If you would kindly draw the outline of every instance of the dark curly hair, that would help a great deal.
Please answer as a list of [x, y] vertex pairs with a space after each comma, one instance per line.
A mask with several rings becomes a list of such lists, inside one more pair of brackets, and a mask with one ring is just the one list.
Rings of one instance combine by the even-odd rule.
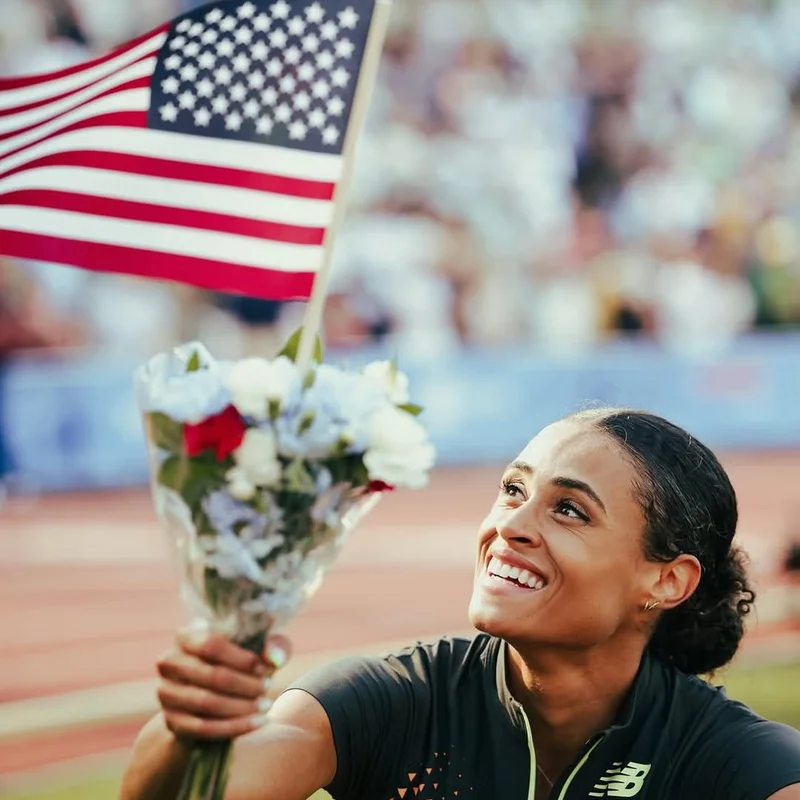
[[702, 568], [702, 576], [695, 592], [679, 606], [661, 614], [650, 639], [649, 648], [659, 659], [689, 674], [708, 674], [730, 662], [737, 650], [743, 635], [745, 618], [751, 611], [756, 596], [749, 584], [742, 552], [732, 544], [738, 521], [737, 497], [729, 477], [712, 451], [683, 429], [658, 416], [640, 411], [620, 409], [591, 409], [572, 416], [592, 424], [612, 439], [636, 467], [639, 477], [633, 487], [645, 515], [644, 553], [652, 561], [668, 562], [681, 554], [695, 555]]

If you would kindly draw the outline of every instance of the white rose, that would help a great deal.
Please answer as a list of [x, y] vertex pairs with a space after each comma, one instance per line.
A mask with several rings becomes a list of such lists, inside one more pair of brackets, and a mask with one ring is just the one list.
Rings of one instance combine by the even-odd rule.
[[232, 403], [241, 414], [262, 421], [268, 419], [270, 402], [281, 406], [300, 385], [300, 375], [294, 363], [284, 355], [272, 361], [261, 358], [249, 358], [241, 360], [232, 366], [226, 380], [226, 386], [232, 397]]
[[364, 377], [381, 388], [392, 403], [396, 405], [404, 405], [409, 403], [409, 381], [407, 375], [400, 371], [389, 361], [378, 361], [368, 364], [363, 371]]
[[229, 476], [233, 473], [229, 480], [243, 482], [248, 481], [258, 487], [267, 487], [276, 485], [280, 481], [282, 470], [278, 455], [276, 438], [271, 429], [252, 428], [247, 430], [241, 445], [233, 454], [237, 467], [229, 472]]
[[254, 497], [256, 490], [256, 486], [249, 479], [244, 471], [239, 468], [233, 468], [226, 473], [226, 479], [228, 482], [228, 490], [232, 497], [239, 501], [246, 502], [250, 500]]
[[371, 479], [382, 481], [393, 486], [412, 488], [422, 488], [427, 484], [429, 471], [433, 466], [435, 459], [435, 449], [428, 439], [427, 431], [414, 417], [392, 406], [389, 406], [375, 414], [371, 421], [368, 448], [363, 460]]

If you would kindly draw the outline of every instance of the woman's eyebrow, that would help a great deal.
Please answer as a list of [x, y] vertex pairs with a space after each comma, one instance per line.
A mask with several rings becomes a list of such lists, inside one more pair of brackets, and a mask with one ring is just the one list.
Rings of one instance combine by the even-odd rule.
[[[581, 491], [594, 501], [605, 513], [606, 511], [605, 505], [593, 488], [586, 482], [578, 479], [566, 477], [556, 477], [551, 482], [551, 484], [559, 487]], [[534, 472], [533, 466], [529, 463], [522, 460], [515, 460], [509, 464], [506, 471], [515, 470], [531, 476]]]

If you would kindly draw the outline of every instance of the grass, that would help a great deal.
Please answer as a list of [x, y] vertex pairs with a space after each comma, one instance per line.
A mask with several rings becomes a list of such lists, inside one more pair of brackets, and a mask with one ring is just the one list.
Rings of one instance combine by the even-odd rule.
[[[782, 722], [800, 730], [800, 663], [736, 670], [720, 674], [714, 682], [725, 685], [729, 695], [746, 703], [766, 718]], [[88, 776], [82, 782], [78, 781], [44, 790], [10, 793], [0, 792], [0, 800], [114, 800], [117, 796], [118, 780]], [[319, 793], [310, 800], [326, 800], [326, 793]]]

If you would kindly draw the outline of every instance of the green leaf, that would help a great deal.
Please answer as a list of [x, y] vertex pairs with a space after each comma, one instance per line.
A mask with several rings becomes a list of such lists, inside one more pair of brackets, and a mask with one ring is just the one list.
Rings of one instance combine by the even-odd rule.
[[305, 466], [302, 459], [298, 458], [293, 460], [284, 471], [284, 481], [287, 489], [291, 492], [301, 494], [312, 494], [316, 493], [316, 485], [312, 476]]
[[191, 356], [188, 361], [186, 367], [186, 372], [190, 373], [199, 371], [201, 367], [201, 363], [199, 354], [196, 350]]
[[157, 482], [161, 485], [169, 489], [179, 492], [183, 479], [183, 460], [178, 456], [171, 456], [162, 463], [157, 474]]
[[413, 404], [398, 405], [399, 409], [415, 417], [419, 416], [424, 410], [421, 406]]
[[183, 425], [160, 412], [153, 412], [148, 415], [149, 436], [152, 442], [160, 449], [177, 454], [182, 451], [183, 441]]
[[[295, 363], [297, 360], [298, 353], [302, 334], [302, 328], [300, 328], [289, 338], [286, 344], [279, 354], [279, 356], [285, 356]], [[323, 349], [320, 335], [316, 335], [315, 344], [313, 355], [313, 361], [320, 365], [323, 361]]]

